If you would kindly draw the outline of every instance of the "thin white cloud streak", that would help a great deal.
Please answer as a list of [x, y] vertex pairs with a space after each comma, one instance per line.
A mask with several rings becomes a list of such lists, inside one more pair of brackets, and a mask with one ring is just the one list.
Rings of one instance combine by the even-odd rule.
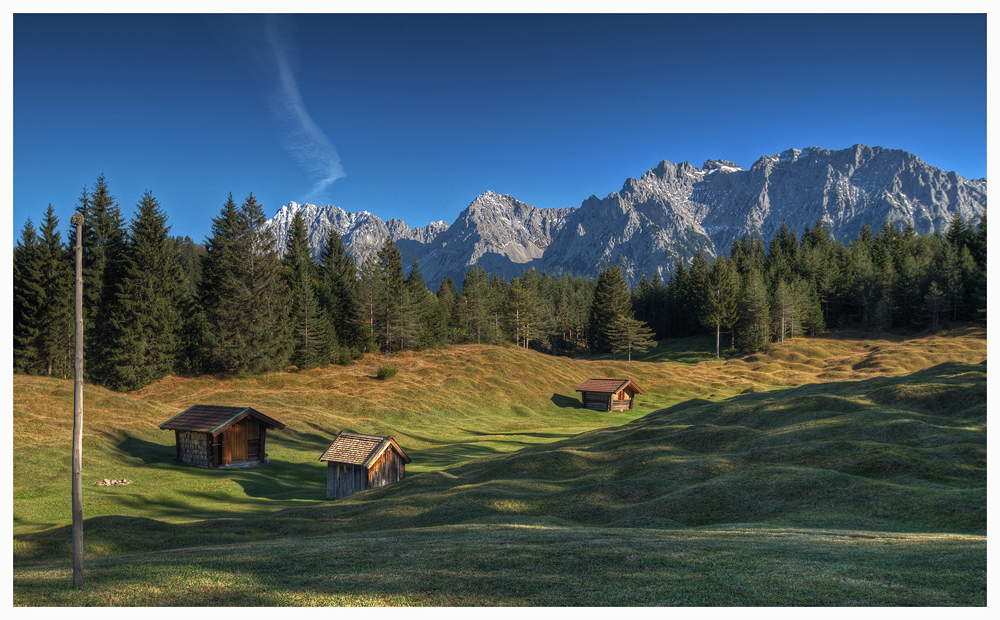
[[289, 58], [290, 45], [285, 32], [280, 28], [276, 18], [269, 16], [266, 23], [267, 37], [273, 51], [276, 65], [279, 88], [276, 100], [280, 113], [292, 123], [292, 133], [286, 145], [292, 157], [312, 175], [319, 177], [306, 200], [313, 198], [319, 195], [336, 180], [346, 176], [339, 154], [328, 139], [325, 133], [313, 120], [305, 106]]

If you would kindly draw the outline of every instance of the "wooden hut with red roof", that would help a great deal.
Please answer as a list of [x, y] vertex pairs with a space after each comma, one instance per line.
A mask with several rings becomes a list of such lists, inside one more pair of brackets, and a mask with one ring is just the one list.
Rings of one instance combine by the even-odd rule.
[[177, 459], [181, 462], [208, 468], [214, 468], [238, 465], [247, 466], [266, 462], [265, 443], [267, 429], [285, 429], [284, 424], [250, 407], [194, 405], [159, 426], [162, 430], [174, 430], [176, 435]]
[[615, 411], [632, 410], [635, 395], [644, 393], [631, 379], [589, 379], [578, 387], [575, 391], [582, 392], [582, 401], [585, 408], [608, 412]]
[[411, 462], [409, 458], [392, 437], [386, 437], [360, 434], [348, 431], [341, 431], [319, 460], [328, 462], [327, 499], [338, 499], [356, 492], [386, 485], [403, 479], [405, 475], [405, 464]]

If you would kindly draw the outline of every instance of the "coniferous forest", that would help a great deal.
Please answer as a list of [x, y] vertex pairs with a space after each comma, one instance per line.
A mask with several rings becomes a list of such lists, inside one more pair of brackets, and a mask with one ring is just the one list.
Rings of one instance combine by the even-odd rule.
[[[251, 193], [240, 205], [230, 195], [212, 222], [211, 236], [201, 246], [187, 237], [171, 237], [167, 213], [149, 191], [139, 198], [132, 220], [126, 223], [103, 175], [82, 193], [75, 210], [83, 216], [85, 375], [87, 381], [122, 391], [135, 390], [170, 374], [251, 373], [349, 363], [367, 352], [391, 353], [465, 343], [514, 345], [557, 355], [602, 352], [624, 360], [666, 338], [712, 335], [717, 356], [728, 350], [752, 353], [794, 336], [818, 334], [828, 328], [859, 327], [875, 331], [936, 329], [955, 322], [986, 321], [986, 217], [973, 226], [956, 216], [944, 234], [920, 235], [887, 223], [874, 230], [866, 226], [847, 246], [834, 238], [820, 221], [799, 235], [785, 225], [769, 240], [745, 236], [733, 244], [727, 255], [711, 259], [699, 254], [666, 270], [670, 278], [644, 276], [631, 289], [617, 265], [607, 266], [596, 279], [524, 271], [509, 280], [473, 266], [459, 285], [448, 277], [439, 283], [425, 283], [417, 261], [406, 267], [390, 238], [377, 254], [357, 266], [336, 230], [331, 230], [318, 260], [312, 258], [302, 217], [297, 214], [285, 248], [276, 248], [262, 207]], [[61, 377], [73, 376], [73, 295], [75, 230], [69, 229], [65, 244], [50, 204], [37, 229], [29, 219], [14, 247], [14, 372]]]

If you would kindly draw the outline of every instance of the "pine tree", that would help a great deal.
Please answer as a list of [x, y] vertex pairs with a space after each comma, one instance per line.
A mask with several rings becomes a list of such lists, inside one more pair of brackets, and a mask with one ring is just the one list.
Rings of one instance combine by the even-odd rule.
[[138, 213], [131, 224], [123, 256], [121, 275], [114, 284], [114, 297], [104, 318], [112, 334], [102, 367], [102, 379], [109, 387], [122, 391], [135, 390], [172, 373], [180, 345], [178, 337], [182, 323], [179, 312], [183, 297], [185, 284], [173, 243], [168, 236], [167, 218], [154, 197], [147, 190], [138, 205]]
[[612, 323], [619, 315], [629, 318], [633, 318], [631, 303], [631, 295], [618, 264], [600, 272], [596, 283], [589, 317], [590, 329], [590, 349], [595, 352], [611, 352], [612, 348], [608, 331]]
[[441, 346], [447, 342], [448, 332], [447, 314], [440, 313], [437, 297], [432, 293], [427, 288], [416, 257], [414, 257], [406, 280], [406, 287], [413, 317], [414, 333], [413, 346], [418, 349], [422, 349]]
[[467, 272], [463, 281], [462, 290], [459, 300], [459, 314], [463, 336], [470, 341], [480, 344], [488, 327], [491, 307], [491, 293], [488, 274], [480, 265], [476, 264]]
[[301, 214], [298, 210], [293, 217], [283, 260], [287, 285], [290, 291], [291, 301], [289, 318], [291, 323], [292, 343], [290, 362], [298, 368], [308, 369], [329, 363], [336, 358], [336, 339], [335, 328], [317, 301], [314, 282], [316, 269], [311, 256], [306, 228]]
[[264, 228], [265, 214], [251, 193], [238, 209], [230, 195], [218, 218], [213, 219], [213, 234], [206, 244], [202, 285], [199, 291], [200, 302], [205, 314], [205, 328], [201, 339], [206, 369], [254, 374], [282, 367], [287, 361], [291, 346], [288, 328], [289, 304], [288, 292], [270, 230]]
[[340, 343], [343, 347], [358, 348], [361, 342], [359, 296], [357, 267], [353, 257], [347, 251], [341, 236], [335, 227], [331, 226], [320, 257], [319, 302], [331, 319]]
[[40, 231], [41, 268], [45, 302], [39, 313], [40, 337], [38, 348], [41, 364], [39, 370], [48, 376], [70, 377], [73, 369], [73, 303], [74, 269], [72, 256], [62, 244], [58, 227], [59, 223], [51, 203], [47, 209]]
[[778, 336], [778, 341], [784, 343], [786, 334], [790, 336], [796, 332], [796, 300], [793, 288], [783, 280], [778, 280], [773, 297], [772, 314]]
[[514, 336], [515, 345], [525, 348], [529, 347], [535, 327], [538, 322], [538, 305], [535, 292], [529, 280], [523, 277], [513, 279], [508, 290], [508, 314]]
[[13, 270], [14, 274], [13, 307], [13, 362], [15, 372], [34, 374], [38, 372], [41, 355], [39, 348], [41, 329], [39, 314], [45, 303], [44, 283], [41, 248], [33, 222], [28, 218], [22, 230], [22, 235], [14, 250]]
[[360, 349], [364, 352], [376, 352], [379, 348], [377, 325], [380, 306], [381, 267], [374, 254], [369, 254], [362, 263], [360, 269], [360, 279], [358, 285], [359, 315], [361, 319], [361, 326]]
[[652, 332], [644, 322], [631, 317], [619, 314], [612, 321], [607, 330], [607, 334], [614, 359], [617, 352], [627, 351], [627, 360], [631, 362], [632, 351], [643, 352], [651, 347], [655, 347], [657, 343]]
[[456, 285], [450, 276], [444, 276], [436, 294], [438, 301], [439, 308], [438, 312], [444, 314], [447, 327], [447, 343], [453, 344], [458, 342], [458, 334], [460, 330], [461, 321], [458, 312], [458, 304], [459, 296]]
[[753, 268], [743, 279], [741, 290], [739, 306], [739, 317], [736, 333], [736, 346], [742, 351], [751, 352], [765, 349], [770, 343], [770, 307], [767, 289], [762, 274]]
[[[114, 197], [110, 193], [106, 178], [101, 174], [90, 193], [85, 188], [76, 212], [84, 216], [83, 235], [83, 291], [85, 350], [84, 359], [86, 376], [100, 383], [107, 374], [106, 357], [116, 335], [108, 322], [100, 318], [110, 314], [118, 281], [122, 274], [125, 243], [124, 222]], [[70, 238], [71, 247], [75, 246], [76, 236], [75, 229], [71, 229]]]
[[262, 208], [251, 192], [241, 207], [241, 216], [245, 221], [249, 239], [248, 268], [249, 315], [253, 320], [248, 324], [249, 344], [243, 369], [252, 374], [279, 369], [287, 363], [291, 347], [291, 335], [287, 325], [290, 308], [289, 292], [283, 277], [282, 267], [275, 248], [275, 241], [271, 229], [266, 227], [266, 217]]
[[720, 336], [722, 327], [732, 328], [738, 317], [738, 302], [739, 284], [738, 277], [732, 265], [723, 257], [717, 257], [708, 275], [702, 309], [700, 313], [702, 324], [715, 329], [716, 341], [716, 357], [720, 359]]
[[413, 340], [415, 332], [409, 298], [403, 273], [401, 254], [391, 239], [387, 237], [382, 248], [377, 253], [380, 270], [376, 327], [380, 342], [386, 354], [408, 348]]

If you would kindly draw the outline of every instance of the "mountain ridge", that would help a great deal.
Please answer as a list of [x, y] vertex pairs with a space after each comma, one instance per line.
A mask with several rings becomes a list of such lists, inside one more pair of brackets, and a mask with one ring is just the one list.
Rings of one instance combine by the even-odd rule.
[[676, 164], [663, 160], [637, 178], [626, 178], [620, 190], [600, 199], [592, 194], [577, 207], [537, 208], [506, 194], [487, 191], [475, 198], [450, 225], [440, 220], [415, 229], [396, 219], [385, 221], [366, 211], [351, 213], [334, 206], [285, 204], [269, 222], [282, 249], [293, 213], [302, 210], [314, 254], [318, 256], [330, 227], [335, 225], [359, 265], [382, 246], [387, 236], [397, 244], [407, 267], [415, 258], [432, 289], [445, 277], [451, 277], [459, 287], [466, 271], [477, 263], [490, 273], [512, 277], [529, 268], [593, 277], [606, 265], [618, 263], [629, 280], [657, 271], [666, 278], [678, 260], [689, 261], [698, 251], [710, 257], [728, 252], [734, 241], [747, 234], [768, 240], [785, 223], [798, 233], [821, 220], [833, 236], [846, 243], [855, 238], [865, 223], [877, 230], [886, 220], [923, 234], [944, 231], [955, 214], [974, 224], [986, 213], [986, 179], [970, 179], [931, 166], [907, 151], [857, 145], [837, 151], [814, 147], [788, 149], [778, 154], [761, 156], [748, 170], [723, 159], [709, 159], [699, 168], [686, 161]]

